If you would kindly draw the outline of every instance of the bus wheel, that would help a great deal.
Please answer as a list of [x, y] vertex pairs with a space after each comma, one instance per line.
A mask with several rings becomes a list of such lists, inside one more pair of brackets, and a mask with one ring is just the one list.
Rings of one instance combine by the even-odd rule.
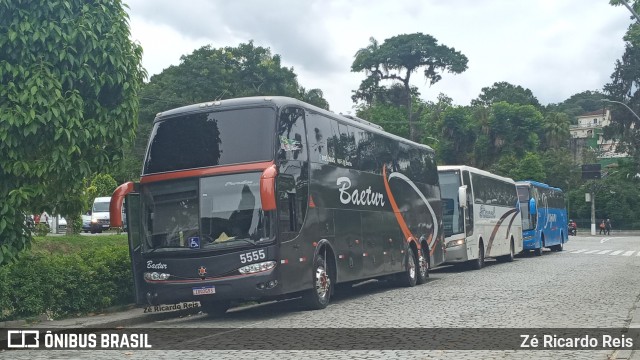
[[471, 263], [473, 269], [478, 270], [484, 267], [485, 260], [484, 257], [484, 247], [482, 241], [479, 246], [479, 250], [478, 257], [476, 260]]
[[542, 241], [539, 248], [534, 249], [534, 255], [537, 256], [542, 256], [543, 254], [543, 248], [544, 244]]
[[230, 307], [230, 301], [201, 301], [202, 310], [206, 313], [211, 317], [219, 317], [224, 315]]
[[407, 267], [405, 271], [397, 275], [396, 279], [398, 284], [405, 287], [414, 287], [417, 283], [417, 279], [419, 270], [417, 265], [417, 261], [412, 248], [408, 246], [406, 255], [407, 257], [406, 261]]
[[513, 238], [510, 242], [510, 253], [499, 258], [502, 261], [507, 262], [511, 262], [514, 260], [515, 254]]
[[562, 239], [561, 238], [561, 243], [552, 247], [552, 250], [558, 252], [563, 251], [564, 240]]
[[313, 271], [313, 288], [307, 291], [303, 296], [303, 300], [306, 306], [311, 310], [323, 309], [328, 305], [330, 300], [332, 287], [331, 278], [332, 278], [329, 273], [329, 266], [322, 255], [318, 255], [315, 260]]
[[422, 284], [426, 283], [429, 276], [429, 269], [430, 257], [428, 247], [423, 247], [421, 250], [422, 256], [418, 260], [417, 284]]

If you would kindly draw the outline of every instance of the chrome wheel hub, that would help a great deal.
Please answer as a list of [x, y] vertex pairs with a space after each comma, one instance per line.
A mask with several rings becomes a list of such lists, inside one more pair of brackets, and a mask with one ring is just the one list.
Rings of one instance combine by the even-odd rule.
[[315, 284], [316, 290], [319, 298], [325, 298], [328, 294], [330, 289], [330, 285], [331, 281], [327, 273], [324, 268], [321, 266], [316, 269], [315, 280], [316, 278]]
[[428, 263], [425, 256], [420, 256], [419, 262], [420, 264], [420, 269], [421, 277], [424, 278], [425, 278], [428, 271]]
[[412, 257], [410, 253], [409, 256], [408, 262], [409, 270], [409, 275], [411, 279], [415, 278], [416, 276], [415, 262], [413, 256]]

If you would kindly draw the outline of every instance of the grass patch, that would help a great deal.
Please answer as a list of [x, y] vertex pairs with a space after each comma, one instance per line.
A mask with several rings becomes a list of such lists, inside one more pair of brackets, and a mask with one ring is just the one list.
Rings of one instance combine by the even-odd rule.
[[111, 235], [94, 236], [71, 235], [38, 237], [34, 237], [31, 250], [32, 253], [59, 254], [68, 254], [91, 249], [100, 249], [113, 246], [128, 246], [127, 233], [119, 235], [115, 234]]

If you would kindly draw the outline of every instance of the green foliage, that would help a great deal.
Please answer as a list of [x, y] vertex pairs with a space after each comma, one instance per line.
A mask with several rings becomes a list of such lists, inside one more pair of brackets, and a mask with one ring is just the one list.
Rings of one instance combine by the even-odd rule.
[[387, 39], [381, 44], [374, 38], [370, 38], [370, 44], [357, 52], [351, 68], [352, 72], [359, 72], [363, 71], [368, 75], [354, 95], [354, 99], [374, 99], [375, 95], [366, 92], [371, 91], [379, 91], [381, 81], [386, 80], [399, 81], [403, 86], [408, 110], [409, 138], [414, 141], [418, 138], [414, 124], [412, 108], [413, 100], [411, 94], [410, 80], [411, 74], [423, 68], [423, 74], [426, 80], [432, 85], [438, 82], [442, 77], [441, 73], [446, 72], [457, 74], [464, 72], [467, 68], [468, 60], [466, 56], [452, 48], [439, 44], [433, 36], [420, 33], [398, 35]]
[[547, 112], [554, 112], [563, 113], [567, 115], [571, 123], [576, 123], [576, 117], [586, 113], [596, 111], [602, 109], [603, 104], [601, 100], [606, 96], [598, 91], [586, 91], [572, 95], [570, 98], [559, 104], [554, 104], [547, 106]]
[[438, 145], [439, 153], [438, 155], [444, 164], [453, 165], [468, 164], [467, 159], [473, 151], [473, 145], [475, 141], [475, 131], [472, 120], [472, 115], [470, 109], [466, 107], [449, 107], [444, 113], [441, 120], [438, 124], [440, 130], [438, 134]]
[[544, 147], [549, 149], [551, 148], [556, 149], [562, 147], [566, 148], [570, 133], [569, 128], [570, 122], [569, 117], [564, 113], [550, 112], [544, 117], [542, 126], [544, 142]]
[[89, 187], [86, 188], [85, 191], [87, 203], [85, 208], [89, 208], [92, 206], [93, 202], [96, 197], [104, 197], [111, 196], [118, 185], [114, 178], [109, 174], [97, 174], [92, 180]]
[[283, 66], [280, 55], [273, 54], [269, 48], [254, 45], [253, 40], [233, 47], [214, 48], [210, 46], [205, 46], [181, 57], [179, 65], [169, 67], [160, 73], [151, 77], [150, 81], [143, 86], [140, 95], [140, 120], [137, 130], [138, 135], [135, 143], [126, 146], [124, 162], [113, 173], [118, 183], [138, 179], [140, 175], [144, 156], [153, 121], [157, 113], [181, 106], [218, 99], [224, 99], [251, 96], [289, 96], [329, 110], [329, 105], [321, 89], [307, 89], [301, 86], [293, 69]]
[[[127, 304], [133, 301], [133, 288], [128, 247], [124, 238], [120, 237], [119, 244], [111, 244], [78, 250], [73, 250], [66, 253], [58, 251], [54, 252], [36, 251], [23, 257], [17, 262], [0, 268], [0, 321], [18, 318], [27, 318], [46, 313], [54, 317], [66, 316], [98, 311], [110, 306]], [[66, 243], [65, 238], [58, 238], [57, 242]]]
[[490, 87], [485, 87], [481, 89], [481, 93], [478, 98], [471, 101], [471, 106], [490, 106], [495, 103], [500, 102], [506, 102], [512, 104], [527, 105], [531, 105], [539, 109], [541, 106], [539, 102], [530, 89], [526, 89], [521, 86], [517, 86], [506, 82], [496, 82]]
[[362, 108], [357, 112], [357, 116], [382, 126], [384, 130], [393, 134], [406, 138], [408, 137], [409, 133], [408, 123], [406, 115], [406, 109], [396, 106], [381, 103], [368, 107]]
[[613, 229], [640, 229], [640, 180], [628, 172], [635, 166], [628, 163], [619, 163], [618, 169], [611, 171], [609, 175], [600, 180], [587, 182], [569, 192], [570, 216], [581, 219], [590, 219], [591, 215], [591, 204], [585, 201], [585, 193], [594, 192], [596, 201], [596, 219], [603, 219], [610, 218], [613, 224]]
[[513, 155], [507, 155], [502, 157], [490, 170], [497, 174], [512, 178], [516, 181], [525, 180], [532, 180], [541, 182], [545, 182], [546, 178], [546, 174], [540, 157], [538, 154], [531, 152], [527, 152], [520, 160]]
[[37, 236], [46, 236], [50, 231], [48, 224], [44, 223], [39, 223], [35, 225], [34, 230], [34, 234]]
[[69, 229], [69, 224], [71, 224], [71, 233], [74, 234], [80, 234], [82, 231], [82, 217], [80, 216], [74, 216], [73, 218], [67, 219], [68, 227]]
[[636, 171], [640, 173], [640, 118], [636, 115], [640, 114], [640, 35], [633, 35], [640, 25], [634, 24], [627, 34], [624, 54], [620, 60], [616, 61], [615, 69], [611, 77], [611, 82], [603, 87], [608, 99], [624, 103], [629, 108], [617, 103], [608, 104], [612, 117], [612, 123], [604, 129], [604, 138], [615, 138], [620, 141], [617, 148], [618, 152], [627, 152], [634, 160]]
[[36, 1], [0, 0], [0, 86], [0, 255], [0, 265], [15, 259], [17, 253], [27, 248], [31, 238], [25, 228], [23, 214], [42, 210], [67, 216], [79, 212], [83, 205], [81, 197], [83, 190], [82, 179], [111, 166], [122, 158], [124, 144], [134, 136], [137, 122], [138, 92], [144, 76], [141, 66], [141, 48], [130, 40], [128, 17], [120, 0], [100, 0], [88, 2], [82, 0]]

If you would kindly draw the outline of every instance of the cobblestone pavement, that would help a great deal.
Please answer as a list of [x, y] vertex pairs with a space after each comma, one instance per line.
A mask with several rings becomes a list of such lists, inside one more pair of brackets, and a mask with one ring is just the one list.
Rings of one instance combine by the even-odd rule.
[[[202, 329], [201, 339], [190, 330], [191, 343], [198, 344], [207, 341], [207, 328], [233, 328], [230, 337], [246, 328], [411, 328], [419, 332], [421, 328], [613, 328], [638, 327], [640, 320], [636, 315], [640, 292], [640, 237], [571, 237], [563, 252], [545, 252], [543, 256], [521, 255], [512, 263], [487, 262], [487, 268], [475, 271], [446, 266], [433, 270], [429, 283], [412, 288], [396, 288], [384, 282], [372, 281], [356, 287], [346, 294], [338, 294], [329, 307], [320, 311], [303, 311], [298, 300], [281, 301], [232, 310], [222, 319], [213, 319], [204, 314], [137, 325], [141, 328], [173, 328], [177, 339], [184, 329]], [[233, 359], [244, 358], [274, 359], [295, 358], [318, 359], [367, 359], [390, 358], [425, 359], [527, 359], [531, 358], [594, 359], [625, 358], [640, 359], [640, 352], [601, 350], [580, 351], [566, 350], [557, 351], [535, 350], [476, 351], [458, 350], [437, 351], [397, 350], [319, 351], [119, 351], [25, 351], [0, 353], [14, 359], [124, 358], [128, 359], [157, 358]]]

